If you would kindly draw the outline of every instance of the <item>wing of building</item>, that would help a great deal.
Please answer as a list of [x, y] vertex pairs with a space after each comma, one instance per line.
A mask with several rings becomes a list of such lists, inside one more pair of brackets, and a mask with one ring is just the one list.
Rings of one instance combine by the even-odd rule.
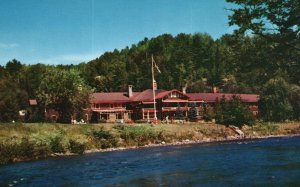
[[171, 119], [175, 117], [176, 111], [179, 107], [185, 117], [187, 117], [187, 113], [190, 107], [189, 103], [196, 103], [197, 113], [200, 120], [204, 113], [204, 108], [213, 110], [213, 108], [218, 101], [223, 97], [228, 100], [232, 98], [234, 95], [240, 97], [245, 104], [246, 102], [255, 116], [258, 111], [257, 103], [259, 99], [259, 95], [253, 94], [241, 94], [219, 93], [214, 92], [210, 93], [186, 93], [185, 88], [181, 91], [176, 89], [170, 90], [165, 90], [159, 89], [155, 90], [155, 99], [156, 109], [154, 109], [154, 102], [153, 91], [152, 89], [148, 89], [141, 92], [133, 92], [131, 84], [130, 86], [129, 84], [127, 92], [117, 92], [97, 93], [93, 93], [91, 97], [91, 107], [86, 114], [86, 121], [103, 122], [129, 121], [142, 120], [154, 120], [154, 112], [156, 112], [158, 119], [162, 120], [167, 118]]

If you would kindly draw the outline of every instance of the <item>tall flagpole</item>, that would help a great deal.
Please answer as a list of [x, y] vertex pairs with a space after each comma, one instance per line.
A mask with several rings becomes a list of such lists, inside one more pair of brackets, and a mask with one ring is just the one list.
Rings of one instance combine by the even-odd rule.
[[152, 57], [152, 86], [153, 94], [154, 108], [154, 119], [157, 120], [156, 111], [156, 103], [155, 96], [154, 81], [155, 83], [154, 74], [154, 66], [153, 62], [154, 64], [153, 53], [151, 57]]

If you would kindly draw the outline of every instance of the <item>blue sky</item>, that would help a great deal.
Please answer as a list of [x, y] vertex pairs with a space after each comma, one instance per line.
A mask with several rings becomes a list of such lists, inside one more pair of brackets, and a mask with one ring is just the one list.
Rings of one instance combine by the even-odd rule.
[[151, 38], [166, 33], [174, 35], [181, 33], [189, 33], [206, 32], [216, 39], [226, 33], [232, 33], [233, 28], [229, 27], [227, 16], [231, 13], [226, 10], [230, 5], [223, 0], [104, 0], [4, 0], [0, 0], [0, 65], [4, 65], [10, 60], [15, 58], [23, 63], [28, 64], [44, 63], [47, 64], [77, 64], [81, 62], [87, 62], [99, 56], [105, 52], [124, 48], [140, 41], [146, 37]]

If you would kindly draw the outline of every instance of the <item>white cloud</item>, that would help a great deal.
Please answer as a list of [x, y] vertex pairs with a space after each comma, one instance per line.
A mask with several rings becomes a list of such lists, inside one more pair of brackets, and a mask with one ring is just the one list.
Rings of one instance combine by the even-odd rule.
[[0, 48], [3, 49], [8, 49], [15, 48], [19, 46], [19, 44], [15, 43], [0, 43]]
[[67, 54], [61, 55], [54, 57], [47, 58], [41, 59], [37, 59], [32, 62], [33, 63], [41, 63], [53, 65], [62, 64], [77, 64], [83, 62], [87, 62], [96, 58], [100, 56], [104, 52], [98, 52], [96, 53], [76, 54]]

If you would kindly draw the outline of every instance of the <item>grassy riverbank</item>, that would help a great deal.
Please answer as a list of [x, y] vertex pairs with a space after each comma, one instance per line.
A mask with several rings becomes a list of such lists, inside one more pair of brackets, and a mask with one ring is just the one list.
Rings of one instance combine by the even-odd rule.
[[[81, 154], [88, 150], [102, 150], [110, 148], [142, 146], [153, 144], [165, 144], [186, 141], [218, 141], [232, 139], [236, 138], [236, 133], [231, 129], [224, 126], [211, 123], [160, 124], [156, 125], [142, 124], [127, 125], [107, 124], [79, 125], [51, 124], [21, 124], [0, 124], [0, 164], [5, 164], [11, 162], [43, 158], [56, 155], [75, 154]], [[270, 123], [259, 123], [251, 127], [244, 127], [243, 131], [248, 138], [253, 137], [253, 138], [272, 135], [289, 135], [300, 134], [300, 122], [291, 122], [282, 124]]]

